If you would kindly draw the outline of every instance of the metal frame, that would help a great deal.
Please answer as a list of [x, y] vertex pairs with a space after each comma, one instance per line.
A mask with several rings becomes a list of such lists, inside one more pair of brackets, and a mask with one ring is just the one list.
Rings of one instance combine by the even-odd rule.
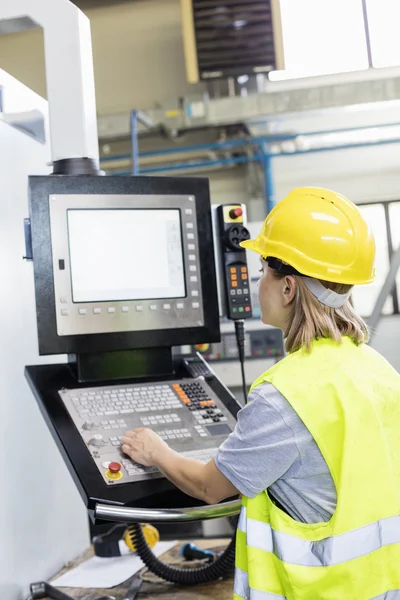
[[115, 521], [125, 523], [141, 523], [145, 522], [166, 523], [178, 523], [219, 518], [232, 516], [238, 514], [241, 508], [242, 500], [234, 500], [215, 505], [202, 506], [179, 509], [153, 509], [122, 507], [113, 506], [97, 503], [94, 512], [95, 519], [99, 519], [107, 521]]

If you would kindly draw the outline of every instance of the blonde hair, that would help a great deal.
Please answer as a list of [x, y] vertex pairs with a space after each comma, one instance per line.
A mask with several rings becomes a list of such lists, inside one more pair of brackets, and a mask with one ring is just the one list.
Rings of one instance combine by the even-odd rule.
[[[285, 344], [287, 352], [292, 353], [303, 347], [310, 349], [313, 340], [321, 338], [329, 338], [340, 343], [342, 336], [348, 336], [358, 345], [369, 341], [369, 333], [367, 325], [355, 311], [349, 298], [341, 308], [335, 309], [322, 304], [309, 290], [300, 276], [294, 276], [296, 283], [296, 290], [292, 308], [284, 335], [286, 339]], [[325, 287], [341, 294], [347, 293], [352, 286], [319, 280]], [[274, 277], [281, 279], [286, 276], [271, 269]]]

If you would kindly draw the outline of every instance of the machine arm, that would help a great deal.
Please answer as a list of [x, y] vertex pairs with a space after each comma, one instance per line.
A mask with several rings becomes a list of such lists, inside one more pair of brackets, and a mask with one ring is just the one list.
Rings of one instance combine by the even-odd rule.
[[49, 104], [51, 146], [53, 163], [73, 159], [90, 159], [98, 169], [99, 159], [95, 91], [90, 24], [88, 19], [70, 0], [13, 0], [0, 3], [0, 34], [35, 27], [42, 27], [44, 32], [44, 41], [47, 93]]

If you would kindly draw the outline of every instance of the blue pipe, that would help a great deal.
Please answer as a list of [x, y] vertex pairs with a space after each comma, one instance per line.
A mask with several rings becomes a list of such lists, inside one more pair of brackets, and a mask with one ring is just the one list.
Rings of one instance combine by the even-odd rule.
[[[142, 152], [139, 157], [148, 157], [157, 156], [202, 150], [216, 150], [227, 149], [251, 144], [270, 143], [293, 140], [299, 137], [339, 134], [342, 133], [351, 133], [357, 131], [363, 131], [376, 128], [382, 128], [400, 126], [400, 123], [389, 123], [376, 126], [372, 125], [343, 129], [315, 131], [301, 133], [251, 137], [249, 138], [237, 140], [231, 140], [224, 142], [219, 142], [212, 144], [200, 144], [191, 146], [175, 147], [152, 151]], [[124, 154], [111, 157], [102, 157], [101, 162], [109, 162], [117, 160], [129, 159], [132, 157], [128, 154]], [[132, 111], [132, 114], [137, 111]]]
[[[142, 152], [139, 157], [150, 157], [189, 152], [201, 150], [220, 150], [229, 149], [235, 147], [240, 147], [258, 143], [259, 138], [245, 138], [247, 139], [233, 140], [224, 142], [220, 142], [212, 144], [201, 144], [190, 146], [175, 147], [151, 151]], [[101, 162], [109, 162], [117, 160], [124, 160], [132, 158], [129, 154], [124, 154], [122, 155], [118, 155], [111, 157], [102, 157]], [[273, 136], [273, 138], [268, 138], [269, 141], [285, 141], [293, 139], [297, 136], [290, 134], [286, 135], [278, 136]]]
[[131, 154], [132, 166], [132, 175], [134, 176], [138, 175], [140, 170], [139, 161], [138, 135], [137, 111], [133, 110], [131, 113]]
[[195, 161], [182, 164], [174, 164], [145, 168], [141, 170], [141, 174], [169, 171], [175, 171], [194, 168], [198, 168], [220, 166], [227, 166], [237, 164], [242, 164], [263, 159], [261, 155], [257, 155], [253, 157], [244, 156], [228, 158], [226, 159], [203, 161]]
[[272, 165], [272, 157], [267, 143], [263, 143], [260, 147], [263, 155], [262, 165], [264, 169], [265, 195], [267, 214], [272, 210], [276, 203], [275, 191], [274, 187]]
[[337, 150], [352, 149], [364, 147], [371, 147], [388, 144], [400, 143], [400, 138], [394, 138], [396, 139], [373, 141], [375, 142], [361, 142], [356, 144], [344, 145], [322, 148], [314, 148], [302, 150], [296, 150], [292, 152], [255, 155], [251, 157], [246, 156], [224, 159], [208, 161], [195, 161], [191, 162], [159, 166], [144, 168], [140, 171], [142, 174], [149, 173], [181, 170], [186, 169], [214, 166], [219, 166], [244, 163], [256, 161], [265, 160], [265, 156], [269, 156], [270, 159], [277, 157], [286, 157], [309, 154], [319, 152], [328, 152]]

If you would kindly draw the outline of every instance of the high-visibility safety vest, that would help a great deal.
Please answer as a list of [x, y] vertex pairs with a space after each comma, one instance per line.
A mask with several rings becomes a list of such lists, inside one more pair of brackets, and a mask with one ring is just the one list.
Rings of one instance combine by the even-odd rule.
[[315, 340], [310, 353], [303, 349], [289, 355], [270, 369], [253, 384], [252, 388], [264, 382], [270, 382], [287, 399], [313, 436], [330, 470], [337, 492], [337, 509], [328, 523], [306, 524], [294, 520], [271, 501], [267, 490], [253, 499], [244, 498], [237, 531], [236, 566], [234, 600], [400, 600], [400, 375], [374, 350], [364, 345], [357, 346], [348, 338], [343, 338], [341, 345], [327, 339]]

